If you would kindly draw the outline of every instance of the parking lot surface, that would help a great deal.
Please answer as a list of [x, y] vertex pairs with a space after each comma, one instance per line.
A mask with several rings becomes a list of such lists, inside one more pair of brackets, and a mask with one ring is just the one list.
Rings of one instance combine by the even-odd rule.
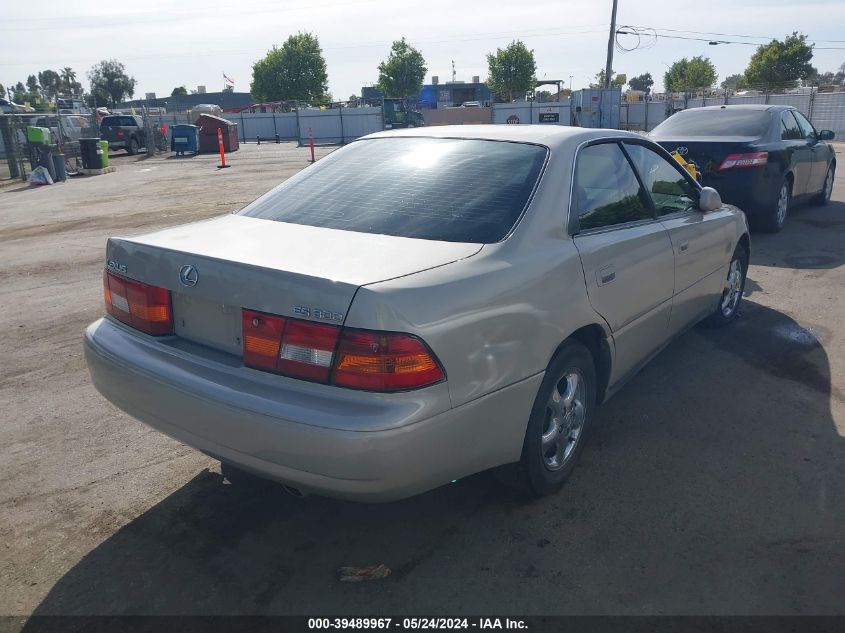
[[[3, 358], [0, 379], [0, 614], [370, 614], [374, 613], [523, 614], [845, 614], [845, 272], [845, 167], [841, 164], [830, 206], [795, 208], [782, 234], [753, 236], [746, 298], [739, 321], [724, 330], [695, 329], [675, 341], [603, 408], [575, 473], [558, 495], [528, 503], [515, 498], [484, 473], [409, 500], [385, 505], [356, 504], [319, 498], [295, 499], [274, 485], [240, 489], [223, 482], [216, 462], [128, 417], [97, 394], [88, 378], [80, 346], [83, 327], [103, 314], [101, 285], [105, 238], [133, 234], [233, 211], [307, 165], [308, 150], [290, 145], [248, 145], [230, 156], [232, 169], [216, 170], [217, 158], [113, 157], [117, 172], [28, 191], [20, 186], [0, 188], [0, 348]], [[355, 585], [337, 582], [338, 566], [383, 564], [393, 569], [388, 579]]]

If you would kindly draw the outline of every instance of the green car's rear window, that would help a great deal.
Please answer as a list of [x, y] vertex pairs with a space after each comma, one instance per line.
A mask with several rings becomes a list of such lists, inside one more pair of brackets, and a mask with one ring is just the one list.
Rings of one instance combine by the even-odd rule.
[[504, 238], [519, 219], [538, 180], [547, 152], [546, 148], [529, 144], [480, 140], [395, 137], [358, 141], [328, 156], [280, 185], [241, 211], [243, 215], [297, 224], [368, 233], [454, 242], [492, 243]]

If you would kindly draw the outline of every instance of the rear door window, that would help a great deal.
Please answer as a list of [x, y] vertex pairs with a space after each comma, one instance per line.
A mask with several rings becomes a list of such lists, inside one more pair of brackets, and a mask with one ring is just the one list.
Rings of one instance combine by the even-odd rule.
[[781, 113], [781, 119], [782, 127], [781, 138], [783, 140], [802, 140], [804, 137], [803, 133], [791, 111], [788, 110]]
[[493, 243], [505, 238], [521, 216], [538, 181], [547, 153], [546, 147], [522, 143], [469, 139], [393, 137], [361, 140], [331, 154], [282, 184], [241, 211], [242, 215], [296, 224], [376, 234], [454, 242]]
[[574, 210], [578, 214], [580, 231], [614, 226], [628, 223], [655, 219], [647, 197], [626, 157], [617, 143], [604, 143], [586, 147], [578, 152], [576, 162], [575, 179], [573, 185], [572, 205]]
[[684, 175], [681, 170], [652, 149], [639, 144], [624, 143], [634, 165], [654, 203], [659, 216], [688, 211], [694, 208], [697, 195], [697, 190]]

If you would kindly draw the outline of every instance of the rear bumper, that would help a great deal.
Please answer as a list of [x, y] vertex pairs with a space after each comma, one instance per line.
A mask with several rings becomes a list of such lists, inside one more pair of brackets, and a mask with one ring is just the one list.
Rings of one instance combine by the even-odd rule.
[[133, 332], [104, 318], [88, 326], [84, 336], [85, 355], [94, 385], [108, 400], [139, 420], [203, 452], [253, 472], [315, 494], [368, 501], [387, 501], [408, 497], [470, 474], [519, 459], [527, 420], [542, 375], [535, 376], [456, 408], [443, 407], [448, 391], [445, 384], [406, 394], [371, 394], [291, 380], [195, 356]]

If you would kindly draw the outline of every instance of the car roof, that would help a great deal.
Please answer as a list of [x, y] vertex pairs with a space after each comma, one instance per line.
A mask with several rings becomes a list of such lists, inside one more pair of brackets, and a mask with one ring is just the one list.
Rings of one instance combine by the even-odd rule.
[[720, 105], [701, 107], [694, 107], [688, 108], [677, 113], [685, 112], [723, 110], [747, 110], [770, 111], [791, 110], [795, 109], [793, 106], [773, 104], [735, 104], [731, 105]]
[[417, 128], [403, 128], [374, 133], [363, 137], [365, 139], [399, 137], [420, 137], [504, 141], [540, 144], [555, 149], [565, 145], [609, 137], [647, 139], [643, 135], [614, 129], [584, 128], [558, 125], [498, 124], [486, 124], [484, 125], [461, 125], [433, 126]]

